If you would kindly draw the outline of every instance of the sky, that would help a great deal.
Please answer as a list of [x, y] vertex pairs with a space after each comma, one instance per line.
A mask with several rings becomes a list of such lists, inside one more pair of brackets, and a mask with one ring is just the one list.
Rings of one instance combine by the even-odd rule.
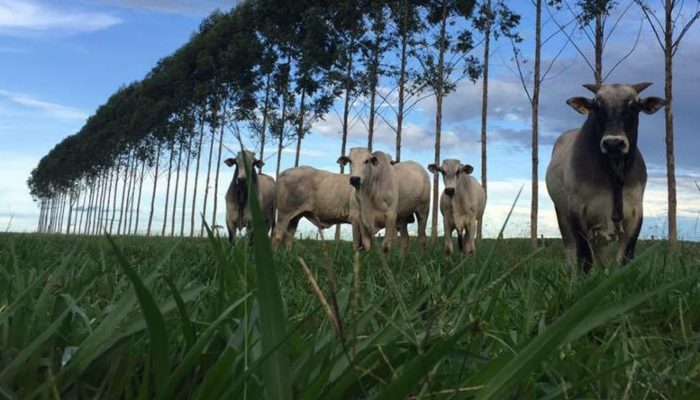
[[[88, 117], [120, 87], [145, 76], [157, 61], [185, 43], [204, 17], [217, 8], [228, 11], [233, 1], [215, 0], [0, 0], [0, 135], [0, 230], [30, 232], [36, 229], [39, 211], [29, 194], [26, 181], [39, 159], [63, 138], [78, 131]], [[530, 176], [530, 110], [527, 98], [515, 71], [510, 43], [501, 41], [493, 43], [488, 132], [488, 154], [489, 196], [484, 219], [486, 236], [496, 236], [520, 188], [524, 187], [506, 231], [506, 237], [526, 236], [529, 232]], [[695, 182], [700, 180], [700, 138], [696, 132], [695, 88], [700, 87], [700, 76], [695, 71], [700, 62], [700, 29], [700, 25], [689, 30], [676, 55], [674, 71], [674, 103], [679, 232], [682, 239], [699, 240], [700, 192]], [[540, 113], [540, 208], [539, 217], [540, 233], [548, 237], [558, 236], [555, 215], [543, 182], [554, 140], [561, 132], [580, 126], [584, 118], [566, 105], [567, 98], [590, 94], [580, 84], [593, 82], [593, 72], [561, 33], [548, 40], [542, 52], [545, 67], [558, 55], [542, 87]], [[604, 55], [604, 73], [632, 48], [639, 32], [639, 39], [632, 55], [618, 65], [605, 80], [609, 83], [655, 82], [643, 95], [663, 97], [663, 55], [649, 26], [642, 23], [642, 14], [634, 6], [628, 10], [607, 43]], [[442, 158], [457, 158], [475, 167], [474, 176], [481, 177], [480, 140], [481, 83], [462, 80], [444, 102]], [[640, 115], [639, 145], [648, 166], [649, 180], [645, 196], [643, 237], [666, 235], [666, 190], [663, 110], [653, 115]], [[435, 99], [429, 98], [416, 105], [405, 124], [403, 160], [412, 159], [426, 166], [433, 161]], [[304, 142], [300, 163], [336, 171], [340, 145], [340, 120], [332, 111], [324, 120], [317, 122]], [[526, 75], [530, 69], [534, 18], [527, 1], [512, 2], [512, 6], [523, 16], [521, 27]], [[394, 153], [394, 138], [390, 127], [382, 121], [377, 128], [375, 149]], [[366, 145], [367, 130], [360, 121], [352, 128], [349, 147]], [[571, 38], [591, 60], [592, 47], [584, 35], [575, 31]], [[382, 82], [382, 89], [389, 100], [383, 111], [390, 121], [394, 97], [389, 82]], [[275, 148], [265, 149], [266, 172], [274, 172]], [[233, 172], [223, 168], [219, 186], [221, 200]], [[294, 157], [292, 145], [282, 153], [282, 169], [292, 166]], [[558, 29], [546, 10], [543, 38]], [[555, 21], [567, 22], [571, 15], [565, 10], [553, 13]], [[230, 131], [226, 136], [227, 150], [239, 147]], [[625, 7], [610, 16], [610, 27]], [[217, 218], [222, 221], [224, 212], [220, 204]], [[164, 222], [156, 212], [156, 227]], [[300, 228], [311, 235], [308, 225]], [[163, 189], [156, 200], [161, 204]]]

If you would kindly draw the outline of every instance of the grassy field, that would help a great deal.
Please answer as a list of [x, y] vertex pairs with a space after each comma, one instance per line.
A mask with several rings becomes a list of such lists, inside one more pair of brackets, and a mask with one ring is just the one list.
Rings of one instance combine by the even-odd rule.
[[564, 268], [560, 240], [549, 241], [534, 253], [526, 240], [487, 240], [477, 244], [477, 254], [466, 260], [457, 255], [445, 260], [439, 243], [420, 255], [414, 248], [404, 261], [372, 252], [355, 258], [348, 243], [299, 241], [292, 252], [271, 253], [266, 246], [246, 247], [242, 242], [231, 248], [221, 239], [121, 238], [0, 234], [0, 398], [202, 398], [281, 398], [316, 399], [403, 398], [447, 399], [456, 398], [700, 398], [700, 245], [684, 244], [675, 253], [667, 253], [663, 243], [642, 242], [637, 260], [630, 267], [598, 267], [586, 277]]

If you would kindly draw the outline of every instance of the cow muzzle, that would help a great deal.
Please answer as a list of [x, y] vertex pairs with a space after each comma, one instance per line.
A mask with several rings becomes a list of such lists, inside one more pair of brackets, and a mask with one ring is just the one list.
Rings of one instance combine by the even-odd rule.
[[445, 193], [448, 197], [452, 198], [455, 194], [455, 188], [445, 188]]
[[246, 178], [244, 177], [238, 177], [237, 179], [237, 183], [242, 184], [244, 184], [246, 180]]
[[600, 146], [602, 153], [612, 157], [617, 157], [626, 155], [629, 151], [629, 142], [626, 137], [618, 135], [613, 136], [611, 135], [606, 135], [601, 139]]
[[361, 182], [361, 178], [357, 176], [351, 176], [349, 180], [350, 184], [354, 187], [356, 188], [360, 186]]

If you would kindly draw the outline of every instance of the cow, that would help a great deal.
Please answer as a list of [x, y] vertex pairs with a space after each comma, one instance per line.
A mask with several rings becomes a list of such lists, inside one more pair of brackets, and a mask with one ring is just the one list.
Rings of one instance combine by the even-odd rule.
[[430, 183], [428, 174], [420, 165], [412, 161], [392, 163], [390, 155], [379, 151], [372, 153], [366, 148], [352, 148], [348, 156], [339, 156], [338, 163], [342, 165], [351, 164], [351, 174], [349, 182], [355, 189], [355, 196], [360, 210], [357, 225], [353, 229], [353, 233], [360, 236], [354, 240], [366, 251], [370, 250], [372, 237], [380, 228], [385, 228], [386, 232], [383, 243], [383, 252], [389, 252], [393, 242], [396, 238], [397, 228], [402, 232], [401, 255], [405, 255], [409, 242], [407, 224], [417, 219], [418, 225], [418, 240], [421, 251], [425, 248], [426, 237], [425, 230], [429, 211], [430, 193]]
[[252, 217], [248, 201], [248, 181], [246, 171], [246, 161], [250, 170], [253, 184], [257, 185], [257, 197], [262, 213], [268, 231], [273, 228], [275, 219], [276, 189], [275, 181], [268, 175], [256, 173], [255, 169], [263, 166], [264, 162], [256, 159], [253, 152], [245, 150], [238, 153], [236, 157], [224, 160], [225, 164], [230, 167], [235, 166], [234, 176], [225, 195], [226, 207], [226, 222], [230, 244], [234, 243], [237, 233], [244, 228], [250, 234], [252, 227]]
[[347, 182], [349, 176], [317, 169], [306, 165], [285, 170], [278, 178], [277, 191], [278, 218], [273, 234], [272, 243], [274, 248], [278, 248], [282, 243], [288, 250], [292, 245], [292, 241], [300, 219], [304, 217], [320, 229], [324, 229], [336, 224], [349, 223], [356, 215], [358, 207], [353, 205], [354, 201], [354, 190]]
[[594, 98], [574, 97], [567, 100], [567, 104], [578, 112], [588, 116], [581, 128], [565, 132], [556, 140], [546, 175], [546, 186], [554, 204], [560, 231], [564, 242], [566, 261], [572, 268], [579, 264], [586, 273], [593, 265], [593, 253], [601, 264], [607, 263], [607, 244], [615, 240], [620, 241], [615, 261], [623, 265], [634, 258], [636, 245], [643, 221], [643, 198], [647, 177], [646, 167], [642, 155], [637, 146], [639, 113], [653, 114], [666, 104], [665, 100], [658, 97], [642, 98], [638, 95], [652, 83], [641, 83], [631, 85], [621, 84], [600, 85], [588, 84], [582, 86], [595, 94]]
[[443, 217], [444, 235], [444, 253], [449, 256], [453, 252], [452, 231], [457, 230], [459, 250], [466, 254], [473, 254], [475, 250], [474, 238], [477, 227], [477, 221], [481, 221], [484, 213], [486, 198], [483, 188], [472, 175], [473, 167], [467, 164], [462, 164], [458, 159], [445, 159], [440, 166], [433, 164], [428, 165], [428, 170], [432, 173], [442, 173], [445, 188], [440, 197], [440, 211]]

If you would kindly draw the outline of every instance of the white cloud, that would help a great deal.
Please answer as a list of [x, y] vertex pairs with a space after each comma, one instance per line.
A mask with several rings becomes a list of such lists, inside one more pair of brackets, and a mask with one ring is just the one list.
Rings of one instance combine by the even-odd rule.
[[55, 118], [63, 120], [85, 120], [88, 116], [88, 114], [76, 108], [57, 104], [36, 99], [28, 95], [0, 89], [0, 97], [4, 98], [17, 105], [33, 109]]
[[60, 9], [50, 6], [48, 2], [33, 0], [0, 0], [0, 34], [16, 36], [52, 32], [68, 33], [89, 32], [102, 30], [122, 22], [119, 18], [103, 13]]
[[204, 15], [218, 8], [223, 10], [227, 10], [234, 6], [239, 1], [235, 0], [92, 0], [93, 3], [108, 4], [124, 7], [140, 9], [144, 9], [161, 12], [195, 15]]

